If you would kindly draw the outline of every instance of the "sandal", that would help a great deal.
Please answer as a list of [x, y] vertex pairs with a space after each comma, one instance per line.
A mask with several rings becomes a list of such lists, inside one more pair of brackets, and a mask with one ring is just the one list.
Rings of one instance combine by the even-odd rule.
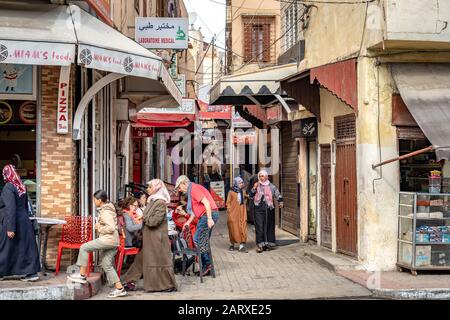
[[230, 251], [234, 251], [235, 250], [234, 245], [230, 245], [229, 250]]

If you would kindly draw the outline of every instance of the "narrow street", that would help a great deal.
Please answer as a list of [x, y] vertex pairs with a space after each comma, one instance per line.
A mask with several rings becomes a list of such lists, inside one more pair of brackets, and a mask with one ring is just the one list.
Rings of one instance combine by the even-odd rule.
[[[348, 280], [321, 266], [308, 257], [304, 256], [306, 246], [298, 243], [286, 246], [280, 246], [278, 249], [260, 254], [256, 253], [255, 248], [253, 225], [248, 226], [249, 236], [248, 253], [232, 252], [228, 250], [228, 233], [226, 221], [226, 213], [222, 211], [221, 216], [212, 236], [212, 245], [214, 261], [216, 268], [216, 278], [205, 277], [202, 285], [198, 277], [176, 275], [179, 287], [179, 291], [175, 293], [146, 293], [141, 290], [134, 292], [130, 292], [128, 296], [121, 299], [241, 299], [303, 299], [326, 298], [366, 298], [371, 296], [370, 291], [363, 287]], [[91, 300], [106, 299], [109, 289], [106, 285], [101, 292]]]

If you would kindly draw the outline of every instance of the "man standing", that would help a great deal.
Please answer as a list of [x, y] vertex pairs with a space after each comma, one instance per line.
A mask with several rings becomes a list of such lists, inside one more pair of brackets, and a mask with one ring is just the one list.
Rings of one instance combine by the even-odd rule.
[[[196, 216], [198, 220], [197, 227], [194, 237], [194, 242], [196, 246], [202, 246], [202, 237], [207, 237], [210, 239], [213, 226], [218, 221], [219, 215], [218, 208], [208, 190], [198, 184], [191, 182], [187, 176], [181, 175], [176, 182], [175, 189], [187, 195], [186, 211], [191, 215], [188, 221], [184, 224], [183, 229], [189, 226]], [[202, 264], [203, 268], [202, 273], [204, 276], [210, 274], [212, 267], [209, 255], [206, 252], [201, 254]]]

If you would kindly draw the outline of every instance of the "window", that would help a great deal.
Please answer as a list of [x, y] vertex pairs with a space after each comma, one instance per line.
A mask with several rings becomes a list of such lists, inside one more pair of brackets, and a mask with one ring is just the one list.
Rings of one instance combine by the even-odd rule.
[[270, 44], [271, 38], [271, 30], [273, 25], [274, 19], [265, 17], [246, 17], [244, 20], [244, 62], [270, 62], [273, 57]]
[[299, 21], [298, 8], [298, 3], [292, 3], [285, 11], [285, 34], [286, 32], [285, 39], [285, 52], [292, 47], [297, 43], [298, 39], [298, 34], [299, 30], [298, 25]]

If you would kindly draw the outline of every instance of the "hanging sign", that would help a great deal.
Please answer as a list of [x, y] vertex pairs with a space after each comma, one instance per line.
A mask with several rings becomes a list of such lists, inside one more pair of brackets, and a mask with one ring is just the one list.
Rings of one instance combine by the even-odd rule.
[[317, 137], [317, 119], [315, 118], [305, 118], [307, 119], [303, 119], [297, 120], [292, 122], [292, 138], [310, 138]]
[[244, 145], [242, 144], [248, 145], [255, 144], [256, 142], [256, 131], [252, 130], [249, 130], [245, 132], [241, 131], [235, 131], [233, 134], [233, 143], [239, 145]]
[[69, 65], [75, 61], [75, 46], [72, 44], [51, 43], [39, 42], [22, 41], [4, 40], [0, 40], [0, 63], [2, 63], [36, 65], [58, 65], [65, 66]]
[[150, 138], [154, 136], [154, 128], [150, 127], [133, 127], [132, 130], [132, 134], [133, 138]]
[[219, 208], [223, 208], [225, 205], [225, 190], [224, 181], [211, 181], [210, 184], [211, 194], [216, 204]]
[[69, 93], [70, 71], [70, 66], [65, 67], [61, 67], [60, 74], [58, 93], [57, 110], [57, 134], [67, 134], [69, 131], [69, 114], [68, 107]]
[[111, 72], [122, 74], [148, 78], [154, 80], [159, 79], [160, 69], [162, 65], [160, 60], [134, 55], [86, 45], [79, 45], [78, 63], [88, 68]]
[[86, 0], [90, 7], [94, 8], [93, 9], [102, 20], [111, 26], [115, 25], [111, 19], [111, 0]]
[[168, 69], [170, 76], [174, 79], [176, 79], [178, 76], [178, 57], [176, 53], [173, 57], [172, 62], [169, 68]]
[[135, 40], [144, 47], [150, 49], [188, 49], [188, 45], [189, 23], [188, 18], [172, 18], [150, 17], [137, 17], [135, 21]]

